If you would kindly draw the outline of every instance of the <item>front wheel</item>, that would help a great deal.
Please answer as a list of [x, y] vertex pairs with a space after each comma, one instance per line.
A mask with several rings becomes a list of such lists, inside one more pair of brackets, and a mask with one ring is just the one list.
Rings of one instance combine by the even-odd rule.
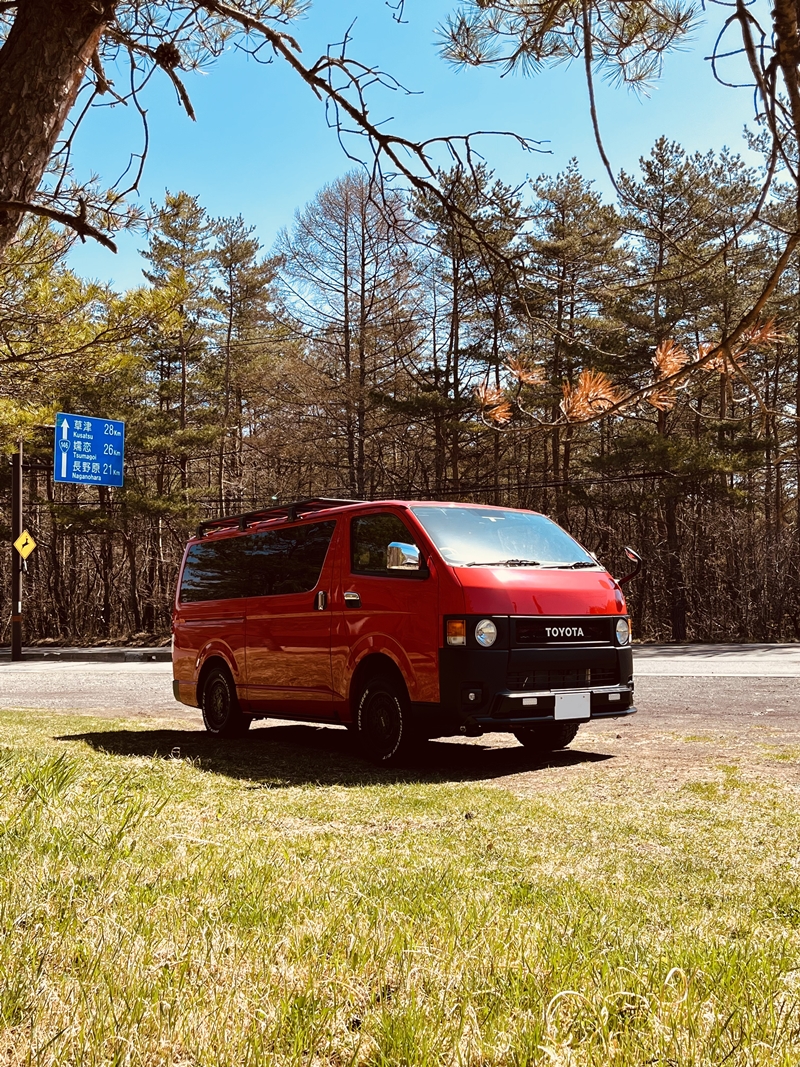
[[252, 718], [243, 714], [240, 708], [232, 678], [226, 669], [214, 667], [209, 673], [203, 686], [202, 695], [202, 714], [206, 730], [213, 735], [230, 738], [242, 736], [248, 731]]
[[411, 740], [411, 726], [407, 695], [392, 678], [379, 675], [367, 681], [362, 689], [357, 702], [355, 725], [359, 746], [364, 755], [378, 765], [390, 765], [397, 762], [407, 754]]
[[537, 751], [544, 755], [568, 746], [575, 737], [579, 728], [579, 724], [567, 722], [561, 723], [545, 723], [513, 731], [519, 742], [526, 747]]

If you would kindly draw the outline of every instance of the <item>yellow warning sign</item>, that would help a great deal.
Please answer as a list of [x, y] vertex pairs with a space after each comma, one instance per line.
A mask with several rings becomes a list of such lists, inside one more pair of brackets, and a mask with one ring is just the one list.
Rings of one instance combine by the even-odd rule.
[[14, 543], [14, 547], [19, 553], [23, 560], [26, 560], [36, 547], [36, 543], [27, 530], [24, 530]]

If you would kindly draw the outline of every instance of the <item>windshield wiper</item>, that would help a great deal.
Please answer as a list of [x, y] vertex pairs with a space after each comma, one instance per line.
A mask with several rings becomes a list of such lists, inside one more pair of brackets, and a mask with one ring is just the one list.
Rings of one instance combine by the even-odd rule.
[[601, 566], [597, 561], [577, 561], [569, 564], [556, 564], [552, 565], [553, 569], [577, 569]]
[[508, 559], [503, 561], [483, 562], [473, 562], [461, 565], [469, 567], [483, 566], [487, 567], [498, 566], [507, 566], [511, 567], [524, 566], [541, 566], [539, 561], [523, 559]]

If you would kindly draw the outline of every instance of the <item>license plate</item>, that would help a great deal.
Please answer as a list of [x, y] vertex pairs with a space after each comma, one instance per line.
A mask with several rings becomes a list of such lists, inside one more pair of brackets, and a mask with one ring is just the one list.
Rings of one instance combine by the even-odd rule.
[[582, 692], [578, 693], [555, 693], [555, 719], [559, 720], [590, 719], [591, 692]]

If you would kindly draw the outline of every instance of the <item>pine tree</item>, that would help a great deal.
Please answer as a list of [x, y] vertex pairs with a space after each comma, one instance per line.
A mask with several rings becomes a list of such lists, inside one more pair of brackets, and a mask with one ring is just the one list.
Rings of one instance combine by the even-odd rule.
[[245, 492], [243, 481], [245, 466], [244, 449], [248, 401], [257, 395], [270, 358], [269, 350], [276, 333], [276, 324], [271, 306], [272, 286], [276, 270], [276, 260], [262, 257], [260, 243], [254, 235], [255, 227], [246, 225], [242, 217], [219, 219], [214, 226], [215, 240], [212, 251], [215, 276], [212, 292], [215, 299], [215, 322], [212, 336], [213, 354], [206, 372], [206, 379], [217, 410], [218, 439], [218, 505], [221, 511], [244, 510]]
[[[499, 389], [502, 364], [509, 349], [516, 349], [514, 308], [524, 267], [520, 238], [525, 217], [517, 191], [498, 181], [484, 164], [469, 172], [458, 166], [440, 176], [440, 183], [447, 193], [449, 209], [432, 197], [416, 196], [412, 205], [427, 238], [429, 300], [426, 305], [430, 339], [425, 362], [420, 365], [423, 394], [432, 413], [435, 442], [434, 494], [461, 490], [465, 458], [478, 464], [477, 477], [487, 481], [492, 499], [499, 503], [502, 458], [501, 435], [496, 431], [475, 425], [473, 392], [482, 382], [491, 390]], [[481, 472], [482, 439], [491, 434], [492, 452]]]
[[190, 424], [190, 415], [204, 400], [198, 389], [198, 371], [206, 351], [207, 322], [212, 301], [211, 286], [213, 224], [196, 198], [184, 192], [173, 194], [167, 192], [163, 208], [153, 207], [155, 217], [148, 248], [142, 253], [151, 266], [144, 276], [168, 301], [172, 314], [165, 315], [151, 339], [153, 361], [159, 378], [159, 409], [162, 435], [169, 448], [164, 450], [160, 492], [164, 491], [168, 482], [167, 467], [169, 454], [176, 450], [180, 477], [180, 488], [188, 501], [188, 462], [190, 447], [198, 442], [197, 432]]
[[[595, 366], [616, 375], [625, 370], [621, 359], [614, 359], [614, 348], [619, 349], [618, 324], [608, 318], [614, 313], [611, 292], [625, 264], [624, 251], [620, 248], [621, 224], [615, 208], [603, 204], [601, 197], [581, 174], [574, 158], [565, 171], [552, 178], [541, 176], [533, 185], [534, 200], [527, 261], [528, 277], [524, 305], [531, 368], [541, 366], [543, 379], [549, 384], [547, 406], [541, 416], [553, 426], [549, 434], [549, 455], [545, 452], [544, 479], [553, 478], [555, 514], [559, 522], [568, 526], [570, 498], [569, 484], [574, 426], [561, 426], [562, 383], [573, 383], [581, 370]], [[537, 389], [539, 404], [545, 399]]]

